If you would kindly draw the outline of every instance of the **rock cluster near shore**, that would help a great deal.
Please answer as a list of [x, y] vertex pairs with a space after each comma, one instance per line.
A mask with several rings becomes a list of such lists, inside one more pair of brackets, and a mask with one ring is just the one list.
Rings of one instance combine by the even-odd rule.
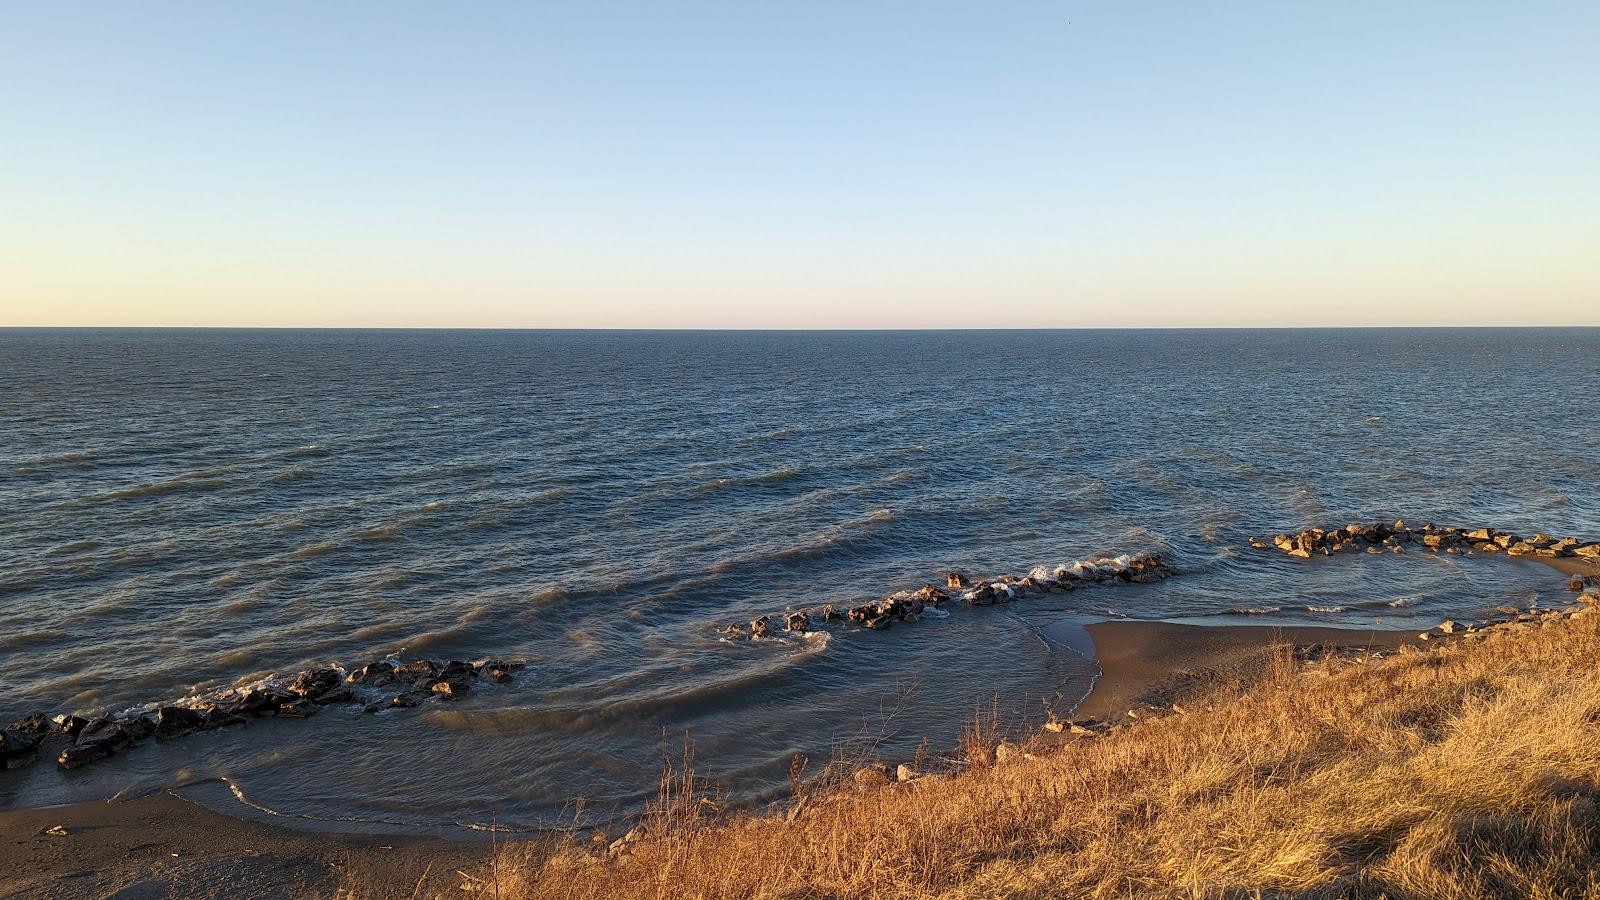
[[401, 664], [380, 660], [349, 671], [337, 665], [304, 670], [292, 676], [267, 678], [250, 685], [120, 713], [87, 718], [73, 714], [31, 713], [0, 732], [0, 767], [9, 769], [31, 764], [43, 748], [55, 752], [59, 768], [74, 769], [112, 755], [147, 739], [170, 740], [195, 732], [235, 725], [266, 716], [305, 718], [332, 704], [360, 704], [366, 712], [414, 707], [431, 698], [450, 699], [462, 695], [480, 680], [503, 684], [524, 665], [496, 660], [474, 662], [421, 659]]
[[959, 572], [948, 572], [944, 589], [929, 583], [914, 591], [903, 591], [843, 610], [831, 603], [818, 608], [790, 611], [779, 617], [763, 615], [746, 624], [734, 623], [721, 629], [727, 638], [759, 638], [772, 636], [782, 622], [784, 632], [809, 633], [817, 623], [848, 621], [868, 630], [887, 630], [894, 622], [915, 623], [931, 609], [955, 599], [977, 606], [1021, 600], [1031, 594], [1060, 593], [1093, 584], [1141, 583], [1159, 581], [1174, 574], [1173, 568], [1157, 554], [1126, 554], [1114, 557], [1099, 557], [1055, 567], [1038, 566], [1025, 575], [1005, 575], [990, 579], [971, 579]]
[[1556, 538], [1540, 532], [1527, 537], [1486, 527], [1474, 528], [1439, 526], [1431, 522], [1412, 528], [1402, 519], [1393, 523], [1353, 524], [1333, 529], [1309, 528], [1294, 534], [1280, 533], [1270, 539], [1250, 538], [1250, 545], [1258, 549], [1276, 549], [1290, 556], [1301, 558], [1347, 552], [1403, 552], [1409, 547], [1443, 553], [1505, 553], [1511, 556], [1534, 556], [1550, 558], [1575, 557], [1600, 562], [1600, 542], [1584, 542], [1572, 537]]

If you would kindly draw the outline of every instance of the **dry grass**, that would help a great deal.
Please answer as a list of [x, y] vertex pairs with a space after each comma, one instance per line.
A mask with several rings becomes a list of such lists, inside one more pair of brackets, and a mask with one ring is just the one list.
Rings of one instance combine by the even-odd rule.
[[[695, 801], [692, 777], [675, 770], [641, 837], [620, 854], [590, 849], [576, 838], [557, 853], [502, 849], [495, 862], [492, 892], [505, 898], [1162, 897], [1600, 897], [1600, 613], [1486, 631], [1487, 638], [1375, 661], [1296, 665], [1286, 653], [1249, 689], [1228, 688], [1185, 714], [1154, 719], [1012, 762], [974, 768], [957, 776], [866, 788], [837, 788], [805, 799], [797, 814], [722, 818]], [[980, 719], [968, 740], [994, 731]]]

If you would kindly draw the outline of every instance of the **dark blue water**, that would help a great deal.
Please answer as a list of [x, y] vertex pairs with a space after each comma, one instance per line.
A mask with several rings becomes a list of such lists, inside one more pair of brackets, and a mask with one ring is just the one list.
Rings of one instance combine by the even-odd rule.
[[[0, 776], [0, 804], [45, 803], [224, 775], [256, 804], [290, 815], [400, 822], [548, 823], [577, 796], [600, 809], [626, 807], [651, 792], [661, 751], [692, 737], [701, 766], [747, 798], [781, 788], [791, 757], [876, 746], [889, 757], [949, 744], [978, 707], [1067, 711], [1088, 687], [1093, 663], [1040, 636], [1044, 626], [1093, 615], [1253, 621], [1417, 628], [1449, 615], [1561, 594], [1561, 579], [1538, 564], [1502, 558], [1362, 556], [1303, 562], [1245, 549], [1245, 537], [1308, 525], [1404, 517], [1600, 537], [1600, 329], [831, 333], [0, 330], [0, 719], [38, 709], [116, 709], [332, 659], [355, 663], [383, 654], [527, 658], [521, 680], [456, 702], [371, 716], [334, 708], [309, 722], [271, 721], [139, 748], [93, 768], [62, 775], [47, 764]], [[724, 643], [714, 629], [762, 613], [913, 588], [954, 568], [995, 574], [1135, 549], [1161, 551], [1184, 571], [1182, 577], [970, 610], [875, 634], [841, 628], [805, 639]]]

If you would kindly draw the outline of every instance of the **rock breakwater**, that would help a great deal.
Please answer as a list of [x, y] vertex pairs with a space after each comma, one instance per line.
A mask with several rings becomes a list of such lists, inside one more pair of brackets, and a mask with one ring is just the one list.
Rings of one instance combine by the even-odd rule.
[[1095, 557], [1068, 564], [1036, 567], [1023, 575], [1010, 574], [989, 578], [971, 578], [958, 571], [947, 572], [943, 589], [929, 582], [918, 589], [896, 592], [880, 599], [856, 605], [843, 612], [833, 603], [815, 609], [789, 610], [780, 616], [762, 615], [747, 624], [733, 622], [720, 630], [727, 639], [773, 637], [776, 621], [783, 621], [785, 632], [809, 633], [817, 623], [847, 621], [869, 631], [887, 630], [894, 622], [914, 623], [945, 602], [958, 601], [978, 607], [1026, 599], [1030, 595], [1067, 592], [1090, 585], [1155, 582], [1174, 575], [1176, 570], [1159, 555], [1143, 553]]
[[382, 660], [351, 669], [332, 664], [168, 703], [157, 703], [121, 712], [86, 717], [71, 713], [51, 715], [35, 711], [0, 731], [0, 767], [11, 769], [31, 764], [42, 751], [52, 753], [61, 769], [74, 769], [113, 755], [148, 739], [171, 740], [196, 732], [231, 726], [270, 716], [305, 718], [332, 704], [360, 705], [369, 714], [390, 708], [413, 708], [431, 699], [446, 700], [460, 697], [480, 682], [505, 683], [524, 667], [522, 663], [488, 660], [474, 662], [419, 659], [404, 663]]
[[1586, 542], [1573, 537], [1556, 538], [1543, 533], [1522, 537], [1512, 532], [1483, 527], [1438, 526], [1430, 521], [1414, 528], [1401, 519], [1392, 523], [1354, 524], [1328, 529], [1313, 527], [1294, 533], [1280, 533], [1270, 538], [1249, 538], [1251, 547], [1264, 550], [1276, 549], [1289, 556], [1301, 558], [1350, 552], [1404, 552], [1408, 549], [1451, 554], [1483, 553], [1550, 558], [1578, 558], [1600, 563], [1600, 542]]

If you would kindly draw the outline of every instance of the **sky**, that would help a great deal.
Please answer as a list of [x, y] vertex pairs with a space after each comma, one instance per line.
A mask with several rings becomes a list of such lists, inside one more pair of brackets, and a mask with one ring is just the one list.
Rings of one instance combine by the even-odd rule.
[[1600, 324], [1600, 3], [1496, 3], [862, 2], [751, 3], [473, 2], [0, 2], [0, 325], [765, 328], [1110, 327]]

